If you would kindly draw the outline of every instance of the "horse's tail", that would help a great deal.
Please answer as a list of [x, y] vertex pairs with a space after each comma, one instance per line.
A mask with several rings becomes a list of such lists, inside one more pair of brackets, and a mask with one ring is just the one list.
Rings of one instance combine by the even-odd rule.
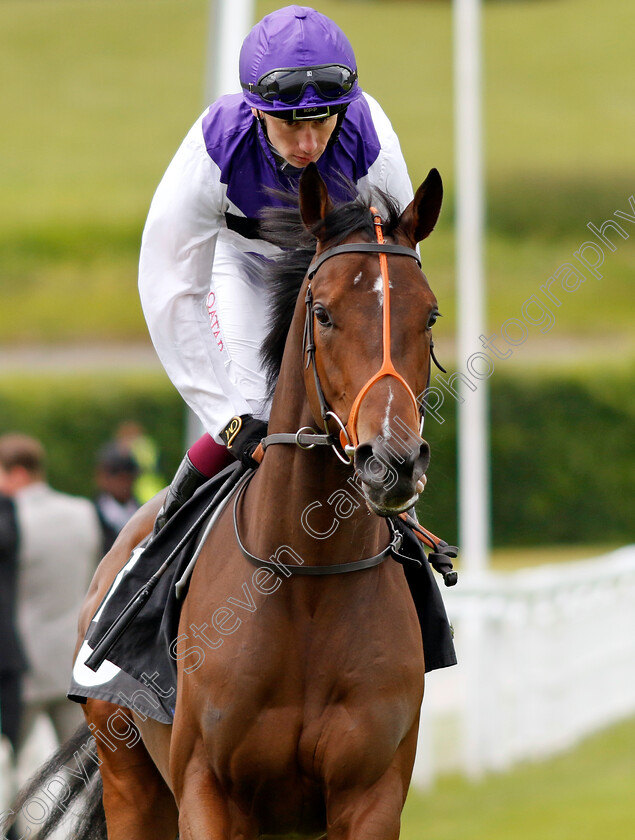
[[68, 741], [58, 748], [20, 791], [11, 808], [0, 815], [4, 818], [0, 827], [0, 837], [4, 837], [9, 828], [20, 818], [22, 824], [29, 826], [29, 830], [23, 836], [37, 836], [38, 840], [46, 840], [64, 823], [68, 822], [68, 829], [64, 835], [75, 840], [107, 840], [106, 822], [102, 801], [102, 780], [98, 769], [100, 761], [97, 755], [95, 740], [83, 723]]

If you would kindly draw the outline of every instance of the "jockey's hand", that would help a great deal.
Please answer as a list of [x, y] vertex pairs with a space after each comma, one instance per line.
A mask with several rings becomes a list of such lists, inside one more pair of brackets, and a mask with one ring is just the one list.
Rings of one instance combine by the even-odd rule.
[[253, 469], [258, 468], [258, 463], [252, 457], [254, 451], [262, 439], [267, 433], [267, 423], [248, 414], [234, 417], [222, 431], [221, 435], [230, 453], [244, 464]]

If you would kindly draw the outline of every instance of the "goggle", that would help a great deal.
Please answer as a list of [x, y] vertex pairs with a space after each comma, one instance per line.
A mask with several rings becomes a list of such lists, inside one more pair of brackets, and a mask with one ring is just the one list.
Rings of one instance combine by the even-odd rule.
[[270, 71], [261, 77], [257, 84], [249, 83], [241, 83], [242, 87], [252, 93], [256, 93], [266, 102], [280, 101], [286, 104], [291, 104], [300, 100], [307, 86], [312, 85], [323, 99], [335, 99], [345, 95], [351, 91], [357, 79], [357, 73], [344, 65], [334, 64], [328, 64], [306, 68], [283, 68]]

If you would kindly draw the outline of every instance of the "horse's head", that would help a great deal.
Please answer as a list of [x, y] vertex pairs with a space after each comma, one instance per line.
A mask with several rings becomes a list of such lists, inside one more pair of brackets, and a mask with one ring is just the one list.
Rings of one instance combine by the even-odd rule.
[[326, 186], [313, 164], [304, 170], [300, 183], [300, 208], [304, 224], [318, 239], [316, 257], [308, 273], [305, 382], [311, 409], [316, 422], [339, 434], [341, 443], [352, 459], [369, 507], [379, 515], [390, 516], [412, 507], [422, 489], [430, 456], [429, 446], [420, 436], [420, 404], [416, 397], [424, 392], [429, 381], [432, 327], [438, 312], [436, 299], [420, 269], [415, 246], [430, 234], [437, 220], [442, 202], [442, 183], [439, 173], [433, 168], [402, 215], [394, 214], [384, 229], [379, 226], [372, 210], [356, 206], [361, 222], [343, 239]]

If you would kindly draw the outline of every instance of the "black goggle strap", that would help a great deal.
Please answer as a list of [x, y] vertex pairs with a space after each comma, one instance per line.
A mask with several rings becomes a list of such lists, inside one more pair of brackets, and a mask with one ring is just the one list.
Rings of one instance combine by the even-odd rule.
[[266, 113], [275, 118], [285, 121], [293, 122], [302, 121], [318, 121], [325, 120], [332, 116], [339, 115], [344, 109], [340, 106], [318, 105], [320, 106], [283, 109], [273, 111], [269, 111], [265, 108], [261, 109]]

